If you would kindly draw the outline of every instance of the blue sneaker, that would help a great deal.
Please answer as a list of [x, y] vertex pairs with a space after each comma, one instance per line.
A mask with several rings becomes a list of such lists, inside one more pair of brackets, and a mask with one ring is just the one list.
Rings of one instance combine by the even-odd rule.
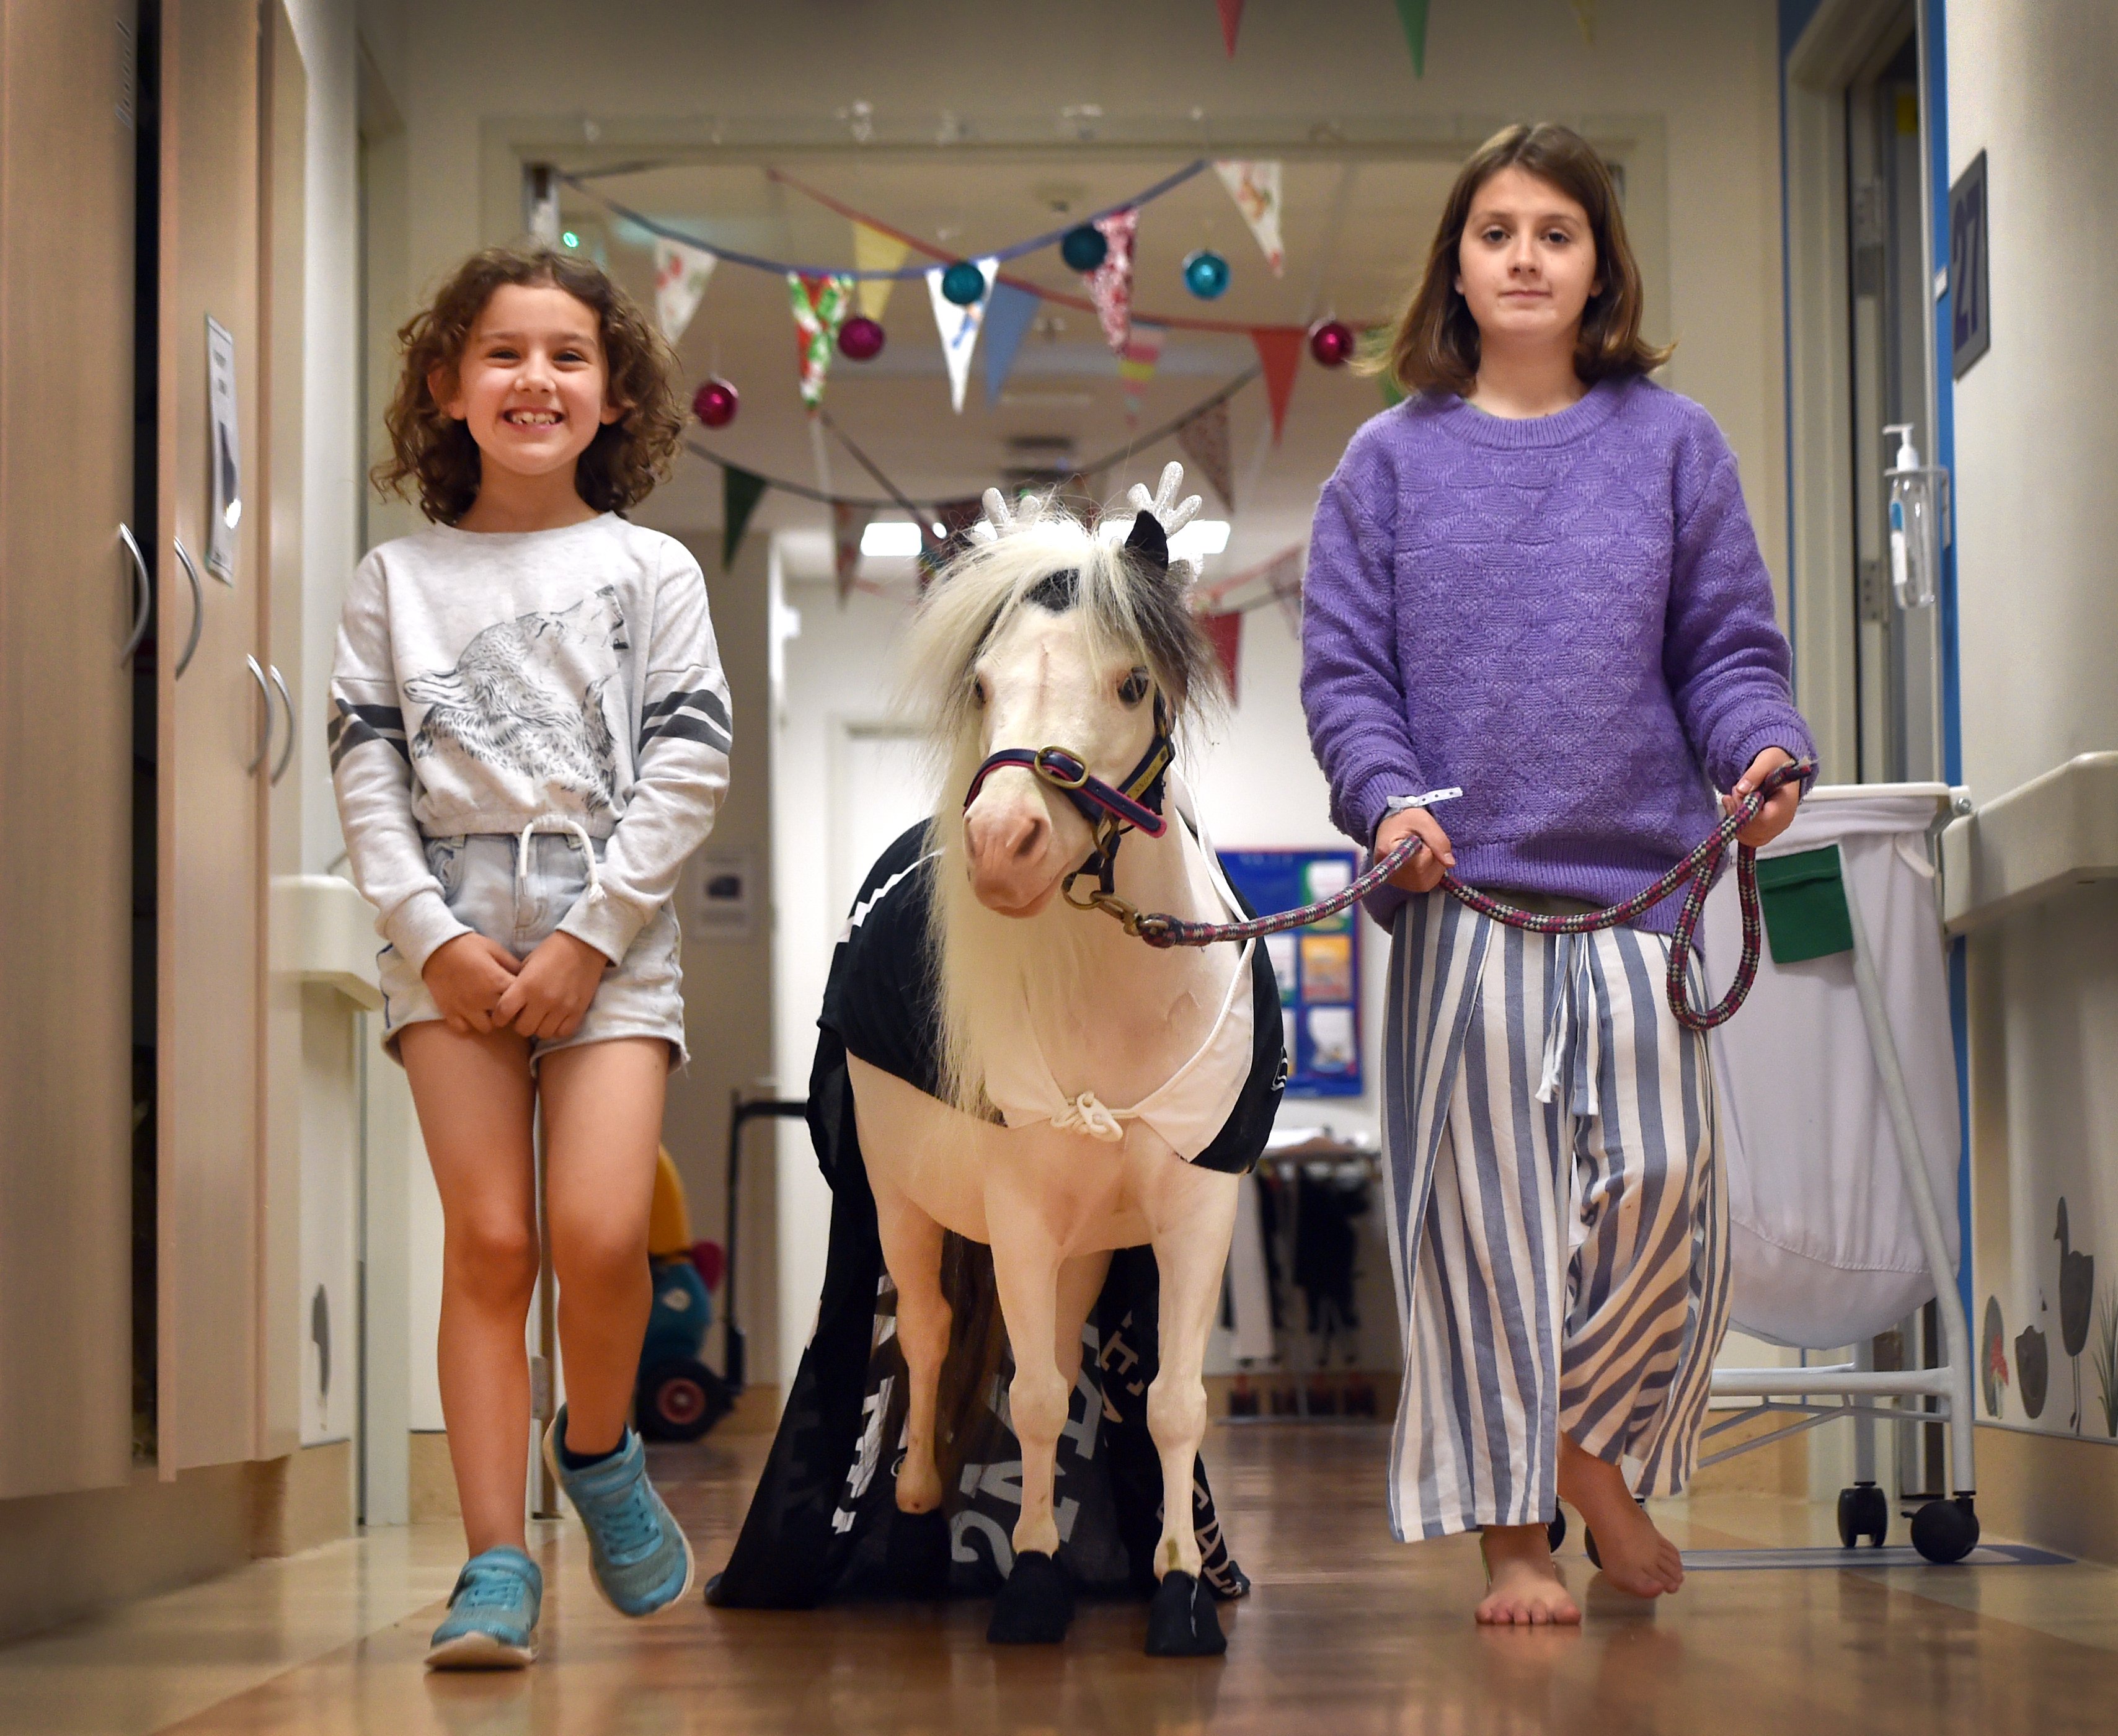
[[520, 1549], [500, 1546], [474, 1556], [462, 1569], [449, 1600], [449, 1614], [433, 1633], [425, 1662], [432, 1669], [514, 1669], [527, 1665], [535, 1658], [535, 1631], [541, 1609], [542, 1575], [538, 1565]]
[[637, 1433], [627, 1428], [621, 1447], [610, 1457], [577, 1470], [566, 1469], [558, 1450], [564, 1436], [566, 1411], [562, 1406], [547, 1433], [543, 1447], [546, 1462], [584, 1522], [592, 1547], [592, 1577], [603, 1599], [620, 1613], [634, 1618], [654, 1613], [684, 1596], [692, 1586], [696, 1565], [690, 1544], [647, 1477], [644, 1447]]

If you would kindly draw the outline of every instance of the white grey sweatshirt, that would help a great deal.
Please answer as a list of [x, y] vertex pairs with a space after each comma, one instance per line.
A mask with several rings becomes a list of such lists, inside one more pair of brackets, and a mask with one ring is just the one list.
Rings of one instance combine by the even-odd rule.
[[587, 890], [558, 926], [619, 961], [640, 928], [672, 896], [685, 859], [707, 837], [728, 783], [732, 715], [699, 565], [674, 539], [608, 514], [575, 526], [525, 534], [480, 534], [438, 525], [375, 548], [358, 567], [347, 595], [331, 678], [329, 740], [335, 789], [354, 883], [380, 913], [378, 932], [418, 970], [442, 944], [469, 930], [451, 913], [425, 857], [426, 836], [580, 829], [607, 844], [599, 867], [602, 896]]

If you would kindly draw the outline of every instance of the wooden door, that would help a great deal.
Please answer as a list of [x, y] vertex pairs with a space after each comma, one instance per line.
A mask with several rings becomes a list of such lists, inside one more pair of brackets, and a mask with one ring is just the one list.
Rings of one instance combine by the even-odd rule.
[[260, 988], [259, 1064], [263, 1090], [258, 1204], [260, 1295], [258, 1455], [273, 1457], [301, 1445], [304, 1343], [314, 1331], [326, 1334], [319, 1368], [329, 1369], [328, 1335], [349, 1323], [316, 1316], [302, 1295], [301, 1199], [302, 982], [284, 924], [271, 923], [272, 884], [302, 873], [298, 729], [316, 727], [322, 711], [303, 693], [303, 294], [305, 281], [306, 72], [282, 0], [265, 0], [260, 28], [261, 121], [259, 380], [261, 470], [256, 484], [263, 567], [254, 591], [277, 716], [268, 762], [257, 781], [264, 831], [257, 892], [267, 914], [267, 943]]
[[[258, 14], [254, 0], [164, 0], [162, 12], [158, 447], [159, 552], [164, 570], [160, 736], [158, 997], [160, 1466], [165, 1479], [187, 1467], [249, 1459], [258, 1448], [261, 1299], [259, 998], [261, 970], [261, 851], [269, 689], [264, 678], [262, 510], [260, 459]], [[238, 441], [229, 456], [215, 450], [209, 391], [209, 320], [232, 335]], [[234, 456], [243, 508], [232, 535], [233, 559], [224, 578], [211, 569], [214, 463]], [[197, 638], [181, 674], [177, 670], [196, 620]]]
[[130, 0], [10, 0], [0, 16], [0, 838], [7, 840], [7, 915], [0, 922], [0, 1498], [123, 1484], [130, 1473], [130, 1167], [132, 676], [119, 657], [136, 613], [134, 578], [118, 532], [132, 502], [134, 124]]

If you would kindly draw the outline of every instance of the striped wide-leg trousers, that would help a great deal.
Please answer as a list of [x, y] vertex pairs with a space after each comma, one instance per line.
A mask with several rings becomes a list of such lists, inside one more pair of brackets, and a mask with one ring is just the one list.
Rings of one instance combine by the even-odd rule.
[[1394, 925], [1384, 1067], [1389, 1243], [1405, 1348], [1405, 1376], [1392, 1444], [1390, 1514], [1399, 1539], [1547, 1521], [1556, 1513], [1558, 1434], [1625, 1470], [1639, 1496], [1672, 1494], [1689, 1479], [1728, 1304], [1726, 1212], [1705, 1039], [1679, 1025], [1664, 998], [1669, 942], [1633, 928], [1554, 937], [1502, 928], [1438, 891], [1405, 905]]

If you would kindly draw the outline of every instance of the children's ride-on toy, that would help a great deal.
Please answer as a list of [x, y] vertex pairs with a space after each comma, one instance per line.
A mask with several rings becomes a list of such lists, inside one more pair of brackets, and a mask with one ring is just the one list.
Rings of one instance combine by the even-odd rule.
[[701, 1359], [711, 1316], [710, 1287], [721, 1277], [722, 1249], [712, 1242], [692, 1243], [682, 1183], [668, 1150], [659, 1152], [650, 1224], [650, 1261], [654, 1289], [651, 1310], [642, 1349], [635, 1399], [635, 1424], [643, 1438], [656, 1441], [695, 1441], [705, 1435], [731, 1408], [733, 1396], [727, 1383]]

